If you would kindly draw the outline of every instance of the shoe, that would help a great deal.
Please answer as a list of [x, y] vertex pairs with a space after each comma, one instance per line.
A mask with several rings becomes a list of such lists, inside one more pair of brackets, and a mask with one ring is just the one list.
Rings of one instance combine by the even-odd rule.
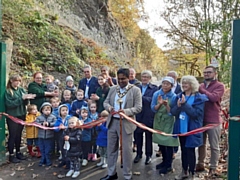
[[164, 167], [159, 170], [159, 174], [167, 174], [167, 173], [172, 171], [174, 170], [170, 167], [168, 168]]
[[176, 157], [176, 153], [173, 153], [172, 159], [175, 159]]
[[80, 175], [80, 171], [75, 171], [72, 176], [72, 178], [76, 178]]
[[36, 156], [38, 158], [42, 157], [41, 156], [40, 148], [38, 147], [36, 147], [37, 151]]
[[90, 154], [89, 152], [87, 160], [90, 161], [92, 159], [93, 155], [94, 154]]
[[66, 177], [68, 177], [72, 176], [72, 175], [74, 172], [74, 170], [69, 170], [66, 175]]
[[156, 164], [156, 169], [160, 169], [164, 167], [164, 163], [163, 162], [161, 163], [157, 165]]
[[104, 163], [102, 166], [102, 168], [107, 168], [108, 166], [108, 164]]
[[20, 163], [20, 160], [15, 157], [14, 155], [9, 155], [9, 161], [12, 163]]
[[97, 161], [97, 155], [96, 154], [92, 154], [92, 161]]
[[196, 179], [194, 174], [190, 174], [188, 178], [188, 180], [195, 180]]
[[145, 161], [145, 165], [149, 165], [147, 164], [151, 163], [151, 157], [147, 156]]
[[28, 158], [24, 156], [23, 155], [21, 152], [17, 152], [16, 154], [16, 158], [20, 160], [26, 160]]
[[189, 174], [188, 175], [188, 171], [182, 170], [182, 172], [177, 176], [175, 176], [175, 180], [182, 180], [188, 178]]
[[200, 172], [205, 171], [205, 169], [204, 165], [200, 164], [197, 164], [196, 167], [196, 172]]
[[82, 166], [86, 166], [88, 163], [89, 162], [85, 159], [83, 159]]
[[104, 177], [99, 180], [113, 180], [118, 179], [117, 172], [116, 174], [111, 176], [107, 175]]
[[104, 162], [104, 158], [102, 157], [101, 156], [101, 160], [98, 164], [97, 162], [97, 166], [102, 166]]
[[107, 162], [107, 158], [103, 158], [103, 163], [102, 168], [107, 168], [108, 166]]
[[215, 171], [217, 170], [213, 169], [210, 168], [208, 175], [208, 177], [215, 178], [216, 178], [220, 175]]
[[143, 156], [137, 155], [134, 160], [134, 163], [138, 163], [142, 157]]
[[33, 157], [35, 156], [35, 153], [33, 151], [33, 146], [29, 145], [27, 147], [29, 155]]

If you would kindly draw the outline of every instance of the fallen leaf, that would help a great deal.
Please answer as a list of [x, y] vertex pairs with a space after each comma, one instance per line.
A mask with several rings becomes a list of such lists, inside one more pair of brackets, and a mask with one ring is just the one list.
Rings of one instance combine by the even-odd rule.
[[19, 171], [25, 170], [25, 168], [23, 168], [20, 166], [18, 166], [16, 170]]
[[29, 163], [27, 167], [30, 167], [34, 165], [34, 161], [33, 163]]
[[53, 172], [53, 175], [56, 176], [58, 174], [55, 172]]
[[61, 179], [65, 177], [65, 174], [60, 174], [57, 176], [59, 180], [60, 179]]
[[14, 176], [16, 172], [14, 170], [14, 172], [10, 174], [10, 176]]
[[32, 177], [34, 179], [40, 175], [38, 174], [33, 174]]
[[140, 175], [142, 173], [138, 172], [133, 172], [134, 175]]

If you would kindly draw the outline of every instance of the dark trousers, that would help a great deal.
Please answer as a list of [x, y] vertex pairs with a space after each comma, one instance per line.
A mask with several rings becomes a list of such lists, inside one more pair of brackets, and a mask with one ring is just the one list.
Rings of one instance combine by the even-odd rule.
[[83, 157], [82, 158], [87, 160], [88, 158], [88, 153], [91, 152], [91, 141], [83, 141], [81, 142], [82, 144]]
[[30, 146], [34, 146], [32, 145], [38, 146], [38, 138], [27, 138], [27, 145]]
[[[22, 132], [24, 126], [20, 124], [15, 123], [15, 122], [8, 118], [5, 120], [7, 120], [7, 124], [9, 133], [8, 144], [8, 148], [9, 154], [13, 154], [14, 150], [14, 145], [16, 149], [16, 152], [20, 152], [20, 146], [21, 142]], [[25, 120], [26, 116], [18, 116], [17, 118], [22, 119], [20, 120]]]
[[97, 153], [97, 149], [96, 140], [92, 140], [91, 143], [90, 152], [88, 153], [95, 154]]
[[163, 162], [165, 168], [171, 168], [172, 166], [172, 161], [173, 151], [173, 147], [160, 145], [160, 147], [159, 145], [162, 154], [162, 158]]
[[67, 158], [70, 162], [70, 170], [79, 171], [80, 171], [80, 166], [79, 157], [69, 157]]
[[181, 154], [182, 166], [185, 171], [190, 170], [188, 171], [192, 173], [193, 175], [194, 173], [196, 161], [195, 148], [191, 148], [185, 147], [186, 142], [186, 138], [185, 136], [181, 136], [179, 137], [181, 148]]
[[152, 139], [152, 133], [148, 131], [138, 131], [136, 132], [135, 133], [135, 137], [136, 137], [135, 141], [137, 146], [137, 155], [142, 156], [143, 152], [142, 150], [143, 144], [143, 133], [145, 133], [145, 155], [149, 157], [153, 156], [152, 155], [153, 150]]
[[39, 138], [38, 143], [39, 143], [39, 147], [41, 152], [41, 158], [40, 162], [41, 164], [45, 164], [46, 163], [47, 165], [51, 164], [50, 155], [52, 148], [52, 146], [53, 138], [43, 139], [44, 138]]
[[61, 149], [60, 148], [59, 140], [60, 142], [60, 137], [62, 137], [62, 131], [58, 132], [54, 132], [54, 136], [52, 145], [52, 149], [53, 153], [54, 153], [56, 149], [57, 154]]

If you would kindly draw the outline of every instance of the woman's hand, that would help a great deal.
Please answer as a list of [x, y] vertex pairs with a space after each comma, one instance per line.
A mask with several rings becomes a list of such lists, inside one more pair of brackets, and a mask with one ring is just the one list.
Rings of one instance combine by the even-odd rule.
[[163, 104], [164, 106], [168, 106], [168, 99], [167, 97], [164, 101], [163, 99]]
[[162, 105], [164, 101], [163, 100], [161, 96], [158, 96], [158, 101], [157, 99], [158, 104]]
[[34, 99], [36, 96], [36, 94], [24, 94], [22, 97], [23, 100], [30, 99]]

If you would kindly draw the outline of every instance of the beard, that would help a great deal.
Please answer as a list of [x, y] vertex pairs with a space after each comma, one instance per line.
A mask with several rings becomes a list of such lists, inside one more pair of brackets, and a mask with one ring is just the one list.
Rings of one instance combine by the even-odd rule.
[[214, 78], [205, 78], [205, 81], [210, 81], [214, 80]]

